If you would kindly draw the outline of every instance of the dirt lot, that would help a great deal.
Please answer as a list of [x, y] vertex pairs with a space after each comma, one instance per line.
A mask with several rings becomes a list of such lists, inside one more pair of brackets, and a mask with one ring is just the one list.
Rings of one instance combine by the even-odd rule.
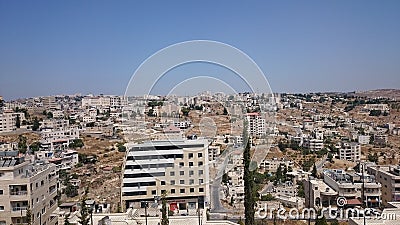
[[[104, 201], [107, 202], [112, 203], [112, 210], [116, 211], [120, 200], [120, 196], [121, 174], [120, 170], [122, 166], [125, 155], [124, 151], [119, 153], [115, 145], [119, 140], [110, 140], [85, 136], [83, 138], [85, 146], [78, 150], [79, 153], [89, 155], [96, 155], [98, 160], [95, 164], [86, 164], [81, 167], [75, 168], [70, 172], [78, 174], [82, 182], [81, 191], [85, 188], [89, 186], [89, 193], [88, 197], [100, 202]], [[62, 199], [65, 201], [78, 200], [78, 196], [72, 199]]]

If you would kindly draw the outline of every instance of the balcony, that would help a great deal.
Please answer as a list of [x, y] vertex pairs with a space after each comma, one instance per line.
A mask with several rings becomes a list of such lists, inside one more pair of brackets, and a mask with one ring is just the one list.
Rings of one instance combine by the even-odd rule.
[[27, 196], [28, 194], [28, 192], [27, 185], [9, 185], [9, 190], [10, 196]]
[[26, 191], [14, 191], [10, 192], [10, 195], [15, 196], [15, 195], [20, 196], [24, 196], [28, 194], [28, 192]]
[[10, 213], [12, 217], [21, 217], [26, 216], [26, 212], [28, 208], [29, 207], [24, 206], [22, 207], [12, 207], [11, 209], [11, 213]]

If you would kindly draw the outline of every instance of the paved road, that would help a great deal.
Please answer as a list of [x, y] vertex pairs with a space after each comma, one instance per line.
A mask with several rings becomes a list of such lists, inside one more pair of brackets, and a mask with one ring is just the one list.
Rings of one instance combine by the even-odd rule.
[[224, 171], [229, 171], [230, 168], [227, 168], [228, 163], [231, 151], [233, 151], [234, 150], [230, 147], [223, 152], [226, 154], [222, 154], [217, 160], [215, 164], [216, 165], [218, 165], [216, 177], [213, 181], [212, 180], [210, 185], [211, 205], [211, 212], [219, 213], [223, 213], [229, 211], [225, 209], [221, 203], [221, 199], [223, 199], [224, 195], [221, 189], [222, 175], [226, 172]]
[[320, 161], [316, 162], [316, 167], [318, 172], [322, 172], [324, 165], [325, 164], [327, 160], [328, 154], [327, 154], [325, 155], [324, 155]]

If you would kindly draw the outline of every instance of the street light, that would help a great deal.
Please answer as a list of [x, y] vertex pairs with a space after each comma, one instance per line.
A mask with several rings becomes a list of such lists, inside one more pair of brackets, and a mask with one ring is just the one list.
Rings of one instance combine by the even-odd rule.
[[148, 202], [147, 201], [143, 201], [142, 204], [144, 206], [145, 210], [145, 224], [147, 225], [148, 224], [147, 221], [147, 214]]

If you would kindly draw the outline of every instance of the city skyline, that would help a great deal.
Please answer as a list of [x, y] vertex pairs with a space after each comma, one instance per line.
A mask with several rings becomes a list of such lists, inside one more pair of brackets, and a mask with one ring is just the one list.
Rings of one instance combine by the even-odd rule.
[[[302, 4], [292, 1], [283, 3], [271, 1], [246, 5], [229, 2], [210, 2], [186, 4], [179, 2], [167, 3], [119, 2], [115, 3], [99, 1], [89, 3], [73, 1], [60, 4], [51, 1], [35, 2], [4, 2], [0, 3], [0, 66], [0, 96], [7, 100], [27, 97], [78, 93], [109, 94], [122, 95], [135, 69], [152, 54], [165, 47], [183, 41], [202, 39], [224, 42], [245, 52], [258, 64], [265, 74], [273, 92], [325, 92], [333, 91], [346, 92], [400, 87], [399, 65], [400, 39], [399, 13], [400, 5], [397, 1], [374, 2], [370, 1], [345, 1], [327, 2], [309, 1]], [[167, 94], [172, 88], [168, 85], [195, 76], [228, 77], [232, 72], [219, 66], [196, 63], [192, 65], [184, 65], [167, 73], [163, 82], [154, 94]], [[181, 91], [191, 92], [190, 87]]]

